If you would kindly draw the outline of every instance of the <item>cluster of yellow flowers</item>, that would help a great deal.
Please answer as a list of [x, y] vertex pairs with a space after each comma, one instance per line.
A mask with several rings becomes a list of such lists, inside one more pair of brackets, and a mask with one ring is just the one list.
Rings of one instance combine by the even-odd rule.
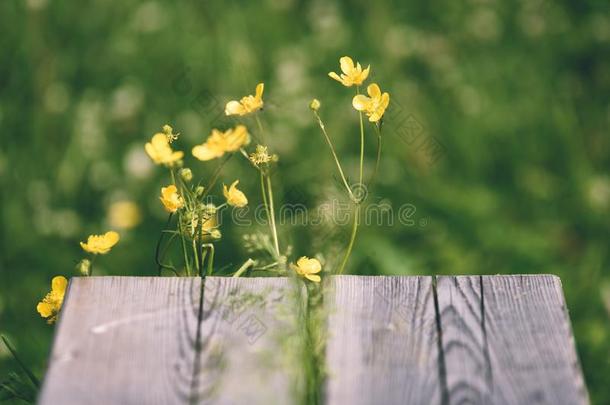
[[[175, 219], [175, 229], [163, 229], [157, 246], [155, 259], [159, 268], [159, 275], [164, 270], [172, 272], [176, 275], [213, 274], [214, 245], [222, 236], [218, 226], [217, 215], [224, 206], [243, 208], [250, 202], [244, 192], [236, 187], [241, 182], [237, 178], [228, 186], [223, 184], [222, 191], [225, 201], [219, 207], [204, 200], [213, 188], [226, 160], [221, 161], [207, 185], [193, 184], [193, 173], [190, 168], [184, 166], [184, 152], [174, 149], [172, 144], [180, 138], [170, 125], [165, 125], [144, 146], [145, 151], [153, 162], [168, 169], [171, 177], [171, 183], [161, 188], [159, 199], [169, 216], [166, 228]], [[266, 271], [281, 275], [293, 273], [315, 283], [321, 282], [322, 263], [318, 259], [303, 256], [289, 266], [287, 259], [291, 252], [291, 246], [282, 250], [275, 221], [274, 200], [270, 173], [272, 165], [278, 161], [278, 155], [270, 153], [267, 145], [257, 145], [250, 153], [246, 150], [251, 140], [251, 136], [245, 124], [239, 124], [230, 129], [222, 130], [214, 128], [205, 140], [192, 148], [192, 156], [199, 161], [206, 162], [237, 152], [246, 158], [249, 164], [257, 170], [260, 176], [261, 198], [269, 222], [269, 236], [247, 239], [260, 242], [257, 248], [266, 254], [265, 263], [250, 258], [233, 274], [238, 277], [250, 271]], [[359, 183], [363, 183], [364, 138], [363, 113], [374, 125], [378, 135], [377, 167], [381, 150], [381, 121], [389, 104], [390, 96], [375, 83], [367, 86], [368, 97], [360, 93], [360, 87], [367, 79], [371, 69], [353, 61], [350, 57], [346, 56], [339, 59], [341, 74], [330, 72], [328, 76], [347, 87], [356, 86], [356, 93], [352, 100], [352, 106], [360, 113], [360, 135], [361, 145]], [[355, 207], [352, 235], [340, 268], [337, 273], [342, 273], [353, 246], [359, 221], [361, 199], [356, 197], [347, 180], [329, 135], [319, 113], [321, 102], [315, 98], [310, 105], [332, 154], [348, 194]], [[84, 276], [92, 275], [95, 256], [108, 253], [120, 240], [118, 232], [110, 231], [102, 235], [91, 235], [79, 245], [91, 256], [80, 261], [76, 269]], [[263, 126], [257, 114], [263, 107], [264, 82], [256, 85], [255, 93], [226, 103], [224, 111], [227, 116], [242, 117], [253, 114], [258, 126], [260, 139], [264, 139]], [[63, 302], [68, 282], [62, 275], [52, 279], [51, 290], [37, 306], [37, 311], [51, 323], [55, 321]], [[166, 254], [175, 239], [180, 240], [184, 263], [177, 267], [172, 263], [165, 261]], [[134, 210], [131, 205], [124, 203], [115, 209]]]
[[[389, 104], [390, 98], [388, 93], [382, 93], [380, 88], [376, 83], [372, 83], [367, 88], [368, 97], [358, 94], [353, 98], [352, 104], [355, 109], [364, 113], [369, 117], [369, 121], [374, 122], [380, 121], [386, 110]], [[340, 59], [340, 66], [343, 73], [340, 75], [334, 72], [329, 73], [330, 77], [338, 81], [348, 88], [354, 85], [359, 86], [367, 79], [370, 71], [370, 66], [363, 70], [360, 63], [355, 64], [349, 56], [345, 56]], [[313, 105], [312, 109], [319, 109], [319, 101], [317, 105]]]

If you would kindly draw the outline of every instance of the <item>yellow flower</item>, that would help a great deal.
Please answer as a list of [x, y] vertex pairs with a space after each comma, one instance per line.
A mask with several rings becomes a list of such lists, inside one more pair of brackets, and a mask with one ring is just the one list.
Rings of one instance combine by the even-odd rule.
[[141, 221], [141, 213], [137, 204], [132, 201], [125, 200], [113, 203], [108, 210], [108, 222], [112, 228], [126, 229], [130, 229], [138, 225]]
[[264, 88], [264, 83], [259, 83], [256, 87], [256, 91], [254, 96], [250, 95], [244, 97], [239, 101], [232, 100], [227, 103], [225, 109], [225, 113], [227, 116], [232, 115], [238, 115], [243, 116], [254, 112], [262, 108], [264, 103], [262, 99]]
[[113, 231], [109, 231], [102, 235], [90, 235], [88, 238], [86, 243], [80, 241], [80, 246], [87, 252], [95, 254], [104, 254], [108, 253], [115, 244], [119, 241], [120, 237], [118, 233]]
[[234, 206], [239, 208], [243, 207], [248, 204], [247, 198], [243, 192], [237, 189], [236, 185], [239, 183], [239, 180], [235, 180], [228, 189], [226, 185], [223, 185], [223, 193], [229, 205]]
[[316, 282], [321, 282], [321, 277], [315, 273], [319, 273], [321, 270], [321, 265], [319, 261], [314, 258], [310, 258], [303, 256], [297, 260], [296, 265], [291, 263], [290, 266], [296, 273], [306, 278], [311, 281]]
[[356, 110], [365, 112], [369, 118], [369, 121], [374, 122], [378, 122], [382, 117], [389, 104], [390, 97], [387, 92], [382, 94], [379, 87], [375, 82], [367, 87], [367, 91], [370, 97], [368, 97], [359, 94], [354, 97], [352, 102], [353, 106]]
[[204, 144], [195, 146], [192, 150], [193, 156], [202, 161], [206, 161], [220, 157], [229, 152], [235, 152], [250, 142], [250, 136], [246, 127], [242, 125], [239, 125], [234, 128], [228, 130], [224, 132], [214, 129]]
[[343, 73], [340, 77], [336, 72], [330, 72], [329, 76], [343, 84], [344, 86], [349, 87], [353, 85], [361, 85], [365, 81], [369, 74], [370, 68], [370, 64], [366, 69], [362, 70], [360, 63], [354, 64], [353, 60], [349, 56], [345, 56], [340, 59], [340, 66]]
[[184, 153], [181, 151], [173, 151], [169, 143], [167, 135], [163, 133], [157, 133], [152, 137], [151, 141], [145, 144], [145, 150], [154, 163], [158, 164], [162, 164], [170, 167], [183, 158]]
[[52, 279], [51, 287], [51, 291], [38, 303], [36, 308], [38, 313], [44, 318], [47, 318], [47, 322], [50, 324], [54, 323], [61, 308], [63, 302], [68, 281], [64, 276], [57, 276]]
[[161, 187], [161, 195], [160, 199], [164, 206], [167, 212], [174, 213], [179, 209], [183, 207], [184, 203], [182, 198], [177, 191], [177, 187], [174, 185], [170, 185], [167, 187]]

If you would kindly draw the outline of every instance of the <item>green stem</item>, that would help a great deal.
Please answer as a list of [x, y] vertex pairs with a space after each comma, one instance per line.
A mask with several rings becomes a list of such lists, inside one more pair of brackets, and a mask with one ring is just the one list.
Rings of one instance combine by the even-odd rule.
[[354, 221], [351, 234], [349, 243], [338, 273], [339, 275], [343, 274], [345, 267], [350, 256], [353, 248], [356, 237], [360, 216], [360, 207], [358, 203], [354, 212]]
[[214, 245], [210, 243], [205, 245], [210, 250], [210, 254], [208, 260], [207, 276], [211, 276], [213, 273], [214, 255], [215, 251], [214, 249]]
[[381, 135], [379, 129], [377, 129], [377, 153], [375, 165], [373, 173], [368, 183], [368, 186], [372, 185], [377, 175], [380, 162], [382, 145], [382, 140]]
[[185, 238], [180, 214], [178, 218], [178, 223], [179, 231], [181, 239], [181, 244], [183, 253], [183, 257], [185, 262], [185, 266], [187, 275], [190, 275], [190, 261], [188, 257]]
[[314, 111], [314, 114], [316, 117], [321, 130], [330, 149], [334, 159], [342, 180], [351, 199], [355, 202], [355, 198], [349, 185], [347, 181], [337, 155], [335, 149], [322, 121], [317, 111]]
[[214, 186], [215, 185], [224, 166], [234, 154], [231, 153], [218, 165], [210, 179], [210, 181], [201, 198], [202, 201], [207, 195], [208, 195], [210, 191]]
[[[359, 177], [359, 185], [362, 185], [363, 179], [363, 174], [364, 152], [364, 131], [363, 116], [362, 112], [359, 111], [360, 131], [360, 154]], [[360, 93], [358, 85], [356, 89], [357, 95], [361, 94]]]
[[251, 267], [255, 262], [253, 259], [249, 258], [248, 259], [234, 274], [233, 277], [236, 278], [241, 276], [247, 269]]
[[21, 360], [18, 356], [15, 350], [8, 341], [5, 336], [1, 335], [0, 336], [5, 345], [8, 349], [14, 359], [22, 369], [36, 388], [40, 388], [40, 383], [37, 377], [33, 373]]
[[265, 141], [265, 139], [263, 127], [259, 117], [258, 114], [255, 114], [255, 119], [257, 124], [261, 139], [262, 143], [266, 142]]
[[272, 227], [272, 231], [277, 258], [279, 259], [280, 255], [279, 243], [278, 239], [277, 230], [275, 222], [274, 206], [273, 197], [272, 186], [270, 176], [266, 176], [267, 189], [269, 196], [269, 206], [270, 216]]
[[[162, 231], [157, 243], [155, 251], [155, 260], [158, 266], [158, 276], [161, 276], [162, 267], [161, 262], [163, 261], [159, 257], [160, 250], [164, 235], [164, 234]], [[170, 222], [172, 217], [172, 213], [170, 213], [164, 227], [164, 230], [168, 228]]]
[[92, 254], [90, 262], [89, 275], [87, 276], [93, 276], [94, 263], [97, 256], [96, 254]]

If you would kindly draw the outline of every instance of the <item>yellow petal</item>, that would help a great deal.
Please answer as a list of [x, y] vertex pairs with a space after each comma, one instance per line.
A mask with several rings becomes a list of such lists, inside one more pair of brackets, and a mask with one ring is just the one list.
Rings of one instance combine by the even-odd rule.
[[48, 303], [44, 302], [39, 302], [41, 303], [38, 303], [36, 308], [38, 313], [43, 317], [46, 318], [53, 315], [54, 310], [54, 306]]
[[104, 242], [111, 247], [115, 245], [120, 240], [120, 236], [117, 232], [113, 231], [108, 231], [104, 236]]
[[52, 279], [51, 287], [52, 285], [52, 292], [55, 293], [61, 294], [63, 295], [66, 289], [68, 282], [68, 281], [65, 277], [61, 276], [57, 276]]
[[321, 281], [321, 277], [318, 275], [314, 275], [306, 274], [305, 277], [311, 281], [315, 282], [317, 283]]
[[371, 99], [363, 95], [357, 95], [353, 98], [352, 103], [354, 108], [359, 111], [365, 111], [367, 107], [371, 101]]
[[244, 107], [237, 101], [233, 100], [228, 102], [225, 107], [225, 113], [227, 116], [232, 115], [243, 115], [245, 112]]
[[370, 64], [366, 69], [362, 71], [361, 78], [361, 80], [362, 82], [366, 80], [369, 74], [370, 70]]
[[353, 61], [350, 57], [346, 56], [340, 58], [340, 67], [344, 74], [349, 75], [352, 71], [354, 69], [354, 65]]
[[192, 155], [199, 160], [206, 161], [222, 156], [223, 152], [217, 149], [212, 149], [205, 144], [203, 145], [198, 145], [192, 148]]
[[381, 91], [379, 87], [376, 83], [372, 83], [374, 84], [370, 84], [367, 88], [367, 91], [370, 97], [373, 98], [377, 98], [381, 96]]
[[337, 73], [333, 72], [329, 72], [328, 76], [340, 82], [342, 82], [342, 80]]
[[257, 99], [261, 99], [263, 94], [264, 88], [264, 83], [259, 83], [256, 87], [256, 91], [255, 96]]

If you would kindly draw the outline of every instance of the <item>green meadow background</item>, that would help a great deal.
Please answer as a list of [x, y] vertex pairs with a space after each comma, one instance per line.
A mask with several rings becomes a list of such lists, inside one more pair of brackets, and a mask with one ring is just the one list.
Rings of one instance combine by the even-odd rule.
[[[338, 58], [347, 54], [372, 67], [372, 79], [391, 94], [391, 107], [384, 122], [383, 155], [377, 181], [366, 202], [390, 204], [396, 221], [365, 227], [359, 235], [348, 273], [400, 275], [553, 273], [561, 277], [588, 388], [594, 403], [610, 403], [610, 249], [610, 132], [610, 8], [607, 0], [553, 1], [546, 0], [332, 1], [122, 1], [2, 0], [0, 10], [0, 332], [9, 337], [26, 363], [43, 376], [54, 330], [35, 311], [36, 303], [44, 296], [54, 275], [75, 276], [74, 266], [83, 255], [78, 243], [89, 234], [117, 228], [123, 237], [113, 251], [97, 261], [97, 275], [155, 275], [154, 246], [166, 216], [158, 200], [159, 188], [170, 181], [162, 168], [152, 166], [143, 151], [143, 144], [167, 122], [182, 134], [174, 147], [183, 149], [197, 178], [208, 178], [217, 164], [197, 162], [189, 155], [192, 146], [203, 141], [213, 127], [226, 128], [233, 123], [221, 115], [226, 102], [254, 92], [255, 83], [265, 81], [263, 120], [270, 149], [281, 157], [274, 180], [278, 203], [302, 203], [311, 210], [342, 196], [331, 157], [307, 105], [314, 96], [322, 101], [321, 113], [351, 180], [357, 175], [359, 139], [357, 115], [351, 106], [354, 88], [345, 88], [326, 76], [338, 67]], [[348, 236], [349, 226], [280, 226], [283, 243], [293, 245], [293, 256], [322, 254], [329, 269]], [[222, 241], [217, 245], [218, 268], [230, 274], [248, 257], [241, 236], [260, 227], [235, 226], [225, 217]], [[239, 156], [231, 159], [220, 179], [227, 184], [238, 178], [253, 207], [259, 203], [257, 174]], [[125, 225], [110, 209], [118, 201], [134, 201], [141, 215]], [[17, 367], [5, 349], [0, 347], [0, 380]], [[368, 126], [366, 160], [368, 174], [375, 158], [375, 135]], [[244, 123], [256, 133], [254, 122], [247, 118]]]

